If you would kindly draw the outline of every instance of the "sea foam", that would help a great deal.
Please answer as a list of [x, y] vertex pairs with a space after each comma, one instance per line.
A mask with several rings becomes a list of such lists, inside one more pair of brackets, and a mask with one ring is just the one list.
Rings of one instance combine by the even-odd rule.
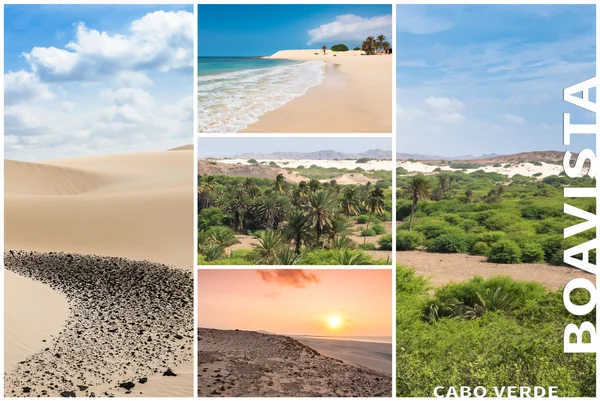
[[256, 122], [260, 116], [269, 111], [279, 108], [293, 99], [302, 95], [310, 88], [321, 83], [324, 77], [324, 63], [319, 61], [309, 61], [295, 64], [256, 69], [248, 69], [198, 77], [198, 130], [202, 133], [235, 133], [245, 128], [250, 124]]

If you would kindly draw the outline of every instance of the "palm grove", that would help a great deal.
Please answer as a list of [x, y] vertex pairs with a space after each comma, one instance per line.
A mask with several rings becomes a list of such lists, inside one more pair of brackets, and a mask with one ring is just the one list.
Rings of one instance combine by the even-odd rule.
[[[387, 53], [388, 50], [391, 49], [391, 44], [385, 39], [387, 39], [385, 35], [381, 34], [376, 37], [372, 36], [369, 36], [362, 42], [361, 47], [355, 47], [353, 50], [357, 51], [360, 50], [364, 51], [366, 55], [373, 55], [382, 53]], [[338, 44], [331, 46], [331, 51], [349, 51], [348, 47], [344, 44]], [[327, 46], [323, 45], [321, 49], [325, 55]]]
[[[320, 264], [360, 265], [390, 263], [372, 258], [362, 249], [375, 250], [374, 246], [363, 241], [361, 245], [350, 238], [356, 228], [354, 222], [366, 224], [359, 234], [365, 237], [385, 233], [380, 220], [391, 221], [391, 192], [378, 185], [340, 185], [333, 179], [324, 183], [314, 179], [297, 183], [287, 182], [283, 174], [278, 174], [275, 179], [204, 175], [198, 177], [198, 236], [199, 264], [250, 264], [273, 265]], [[252, 249], [226, 250], [239, 242], [238, 235], [249, 235], [255, 238]], [[379, 249], [391, 250], [391, 233], [379, 238]]]

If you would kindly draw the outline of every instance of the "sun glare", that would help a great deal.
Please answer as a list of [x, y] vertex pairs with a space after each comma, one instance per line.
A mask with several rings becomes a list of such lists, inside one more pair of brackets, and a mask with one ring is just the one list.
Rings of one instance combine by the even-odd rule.
[[341, 317], [337, 316], [330, 316], [329, 318], [328, 316], [327, 322], [330, 328], [333, 329], [339, 328], [342, 322], [342, 321]]

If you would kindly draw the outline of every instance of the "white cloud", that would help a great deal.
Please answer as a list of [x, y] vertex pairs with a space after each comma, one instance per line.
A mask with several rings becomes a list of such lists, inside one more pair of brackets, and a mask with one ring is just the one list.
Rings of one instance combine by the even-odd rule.
[[398, 19], [397, 17], [397, 32], [405, 32], [418, 35], [427, 35], [451, 29], [453, 25], [450, 22], [443, 18], [429, 15], [426, 15], [426, 12], [419, 7], [411, 5], [399, 5], [397, 8]]
[[166, 149], [190, 143], [193, 139], [193, 70], [193, 14], [189, 12], [165, 12], [159, 11], [147, 15], [131, 23], [127, 34], [101, 32], [81, 24], [76, 27], [75, 39], [63, 48], [49, 47], [34, 47], [25, 54], [32, 70], [5, 74], [5, 158], [21, 160], [39, 160], [99, 154], [136, 152]]
[[117, 106], [130, 105], [138, 106], [147, 108], [154, 105], [155, 101], [151, 94], [141, 89], [135, 88], [119, 88], [118, 90], [106, 89], [100, 92], [101, 96], [111, 101]]
[[514, 124], [520, 125], [525, 124], [525, 119], [517, 115], [511, 114], [504, 114], [504, 118], [511, 123]]
[[48, 85], [41, 83], [35, 74], [21, 70], [21, 71], [7, 73], [4, 77], [4, 87], [5, 105], [11, 105], [37, 98], [46, 99], [50, 99], [54, 97], [54, 94], [50, 92]]
[[431, 122], [446, 124], [458, 124], [464, 122], [466, 119], [460, 112], [466, 108], [463, 102], [455, 98], [435, 97], [430, 97], [421, 102], [411, 102], [412, 106], [402, 106], [398, 102], [397, 114], [397, 118], [401, 121], [409, 122], [410, 121], [427, 120]]
[[318, 28], [312, 29], [308, 31], [310, 38], [308, 45], [319, 43], [337, 41], [361, 41], [370, 36], [375, 36], [382, 34], [388, 36], [388, 41], [391, 42], [392, 24], [392, 15], [385, 15], [366, 18], [351, 14], [337, 16], [335, 21], [322, 25]]
[[35, 47], [28, 53], [23, 54], [34, 72], [44, 81], [83, 81], [96, 80], [125, 71], [159, 70], [164, 71], [192, 67], [194, 18], [192, 13], [182, 11], [174, 12], [156, 11], [132, 22], [129, 35], [117, 34], [113, 35], [86, 27], [84, 23], [80, 23], [77, 27], [75, 40], [67, 44], [63, 50], [53, 47]]

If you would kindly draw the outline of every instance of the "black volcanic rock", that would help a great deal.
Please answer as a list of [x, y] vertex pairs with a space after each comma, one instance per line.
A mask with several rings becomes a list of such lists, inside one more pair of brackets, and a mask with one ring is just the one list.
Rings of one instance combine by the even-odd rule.
[[[59, 334], [47, 342], [46, 348], [30, 356], [5, 373], [5, 394], [15, 391], [24, 396], [76, 396], [73, 391], [64, 389], [78, 388], [82, 391], [95, 391], [95, 395], [115, 396], [94, 386], [108, 386], [113, 377], [119, 377], [121, 383], [133, 383], [137, 378], [152, 376], [157, 368], [163, 371], [169, 367], [176, 367], [192, 359], [193, 331], [193, 275], [190, 271], [150, 262], [92, 255], [67, 254], [59, 252], [45, 253], [12, 250], [5, 252], [5, 269], [47, 285], [65, 296], [71, 310]], [[181, 333], [183, 339], [176, 339], [173, 333]], [[29, 393], [20, 392], [26, 387], [30, 389]], [[145, 342], [149, 336], [153, 342]], [[141, 330], [145, 336], [138, 335]]]

